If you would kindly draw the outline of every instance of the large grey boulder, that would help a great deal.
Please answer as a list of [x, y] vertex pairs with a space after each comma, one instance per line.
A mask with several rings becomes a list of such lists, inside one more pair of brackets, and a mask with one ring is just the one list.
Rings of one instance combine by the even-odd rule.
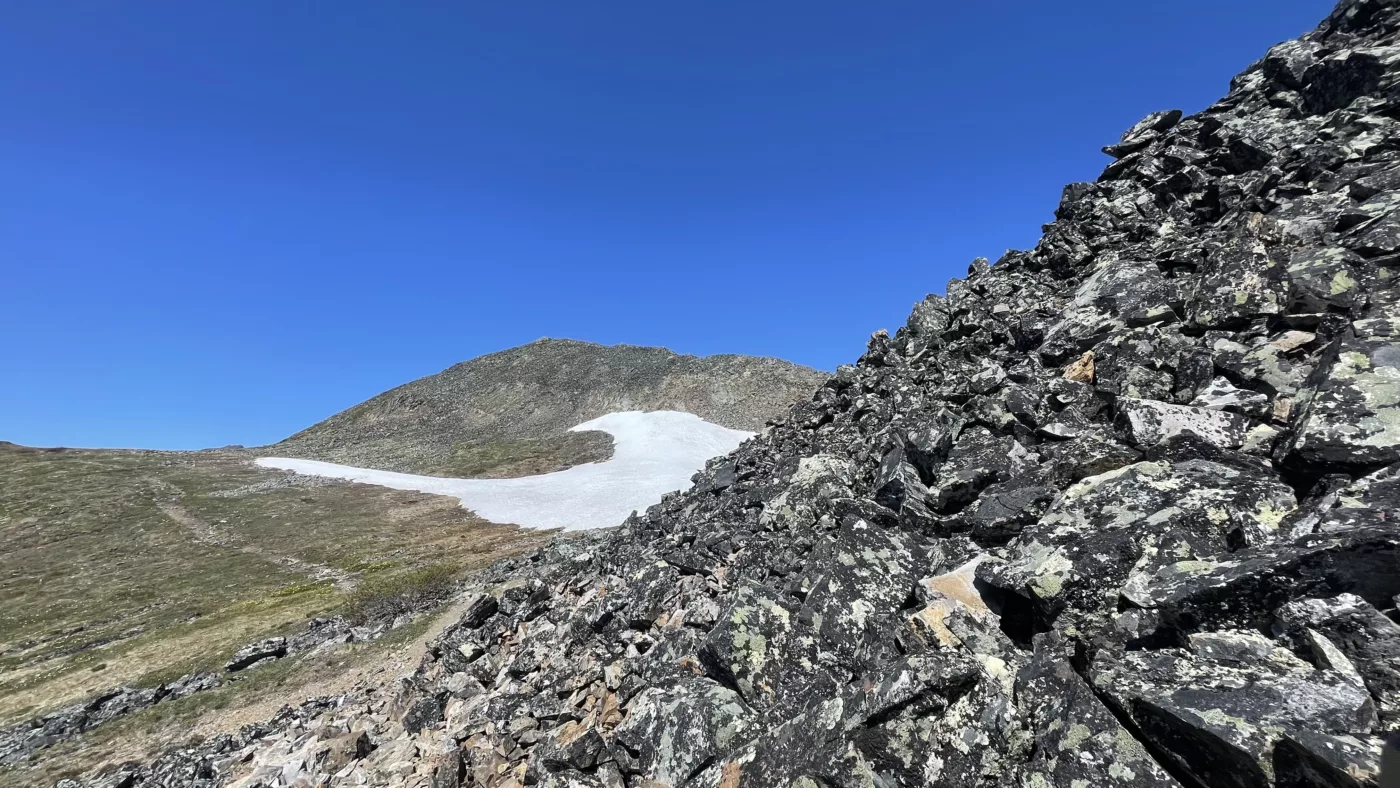
[[1158, 752], [1162, 752], [1174, 768], [1196, 775], [1208, 785], [1269, 788], [1275, 785], [1274, 752], [1285, 737], [1318, 733], [1341, 736], [1368, 735], [1374, 727], [1374, 708], [1370, 696], [1354, 677], [1342, 671], [1316, 668], [1258, 634], [1241, 632], [1216, 635], [1209, 639], [1231, 641], [1198, 647], [1194, 653], [1178, 650], [1131, 652], [1117, 659], [1102, 657], [1093, 665], [1092, 680], [1116, 707], [1128, 715]]
[[1178, 561], [1207, 559], [1228, 555], [1235, 546], [1273, 541], [1278, 524], [1295, 506], [1293, 492], [1259, 467], [1227, 466], [1204, 459], [1176, 463], [1142, 462], [1082, 480], [1066, 490], [1042, 519], [1024, 529], [1012, 544], [1007, 562], [983, 566], [982, 579], [1034, 602], [1039, 618], [1048, 625], [1064, 615], [1063, 627], [1086, 636], [1104, 626], [1124, 587]]

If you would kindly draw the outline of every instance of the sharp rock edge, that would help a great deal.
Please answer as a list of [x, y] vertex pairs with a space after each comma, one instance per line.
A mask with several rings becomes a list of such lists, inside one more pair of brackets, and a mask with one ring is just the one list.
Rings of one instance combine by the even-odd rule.
[[971, 264], [968, 276], [920, 303], [894, 337], [877, 331], [864, 355], [759, 437], [697, 475], [694, 485], [612, 531], [559, 540], [553, 548], [494, 568], [477, 603], [401, 686], [290, 708], [276, 721], [104, 777], [105, 785], [607, 786], [822, 786], [1226, 787], [1375, 785], [1380, 739], [1400, 729], [1400, 637], [1394, 613], [1400, 582], [1400, 95], [1400, 3], [1346, 0], [1312, 33], [1275, 47], [1232, 82], [1228, 96], [1197, 116], [1155, 112], [1106, 149], [1114, 159], [1096, 183], [1071, 184], [1037, 248]]

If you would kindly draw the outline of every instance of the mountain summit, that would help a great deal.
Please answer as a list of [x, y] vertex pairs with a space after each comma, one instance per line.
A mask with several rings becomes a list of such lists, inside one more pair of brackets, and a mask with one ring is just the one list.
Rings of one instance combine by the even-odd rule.
[[543, 473], [610, 456], [611, 440], [601, 432], [568, 432], [574, 426], [613, 412], [666, 410], [687, 412], [728, 428], [755, 432], [797, 400], [808, 397], [828, 374], [777, 359], [736, 355], [691, 356], [677, 354], [665, 348], [624, 345], [606, 346], [582, 341], [547, 338], [459, 363], [441, 372], [399, 386], [318, 423], [264, 450], [271, 454], [400, 472], [450, 476], [516, 476]]

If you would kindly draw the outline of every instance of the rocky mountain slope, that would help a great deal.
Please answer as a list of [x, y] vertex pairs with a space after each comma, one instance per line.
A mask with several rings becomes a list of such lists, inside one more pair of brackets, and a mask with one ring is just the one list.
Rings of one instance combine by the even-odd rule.
[[319, 423], [266, 450], [272, 454], [401, 472], [453, 476], [505, 476], [538, 474], [608, 457], [612, 446], [604, 433], [566, 433], [573, 426], [612, 412], [635, 410], [679, 410], [733, 429], [756, 431], [796, 400], [808, 397], [828, 375], [781, 360], [733, 355], [699, 357], [676, 354], [664, 348], [597, 344], [570, 340], [546, 339], [476, 358], [386, 392]]
[[709, 465], [693, 485], [615, 530], [564, 540], [482, 577], [480, 594], [400, 687], [325, 700], [113, 777], [124, 785], [652, 786], [1027, 786], [1246, 787], [1375, 785], [1380, 736], [1400, 731], [1400, 464], [1400, 294], [1400, 2], [1344, 0], [1314, 33], [1276, 47], [1233, 81], [1227, 97], [1200, 114], [1153, 113], [1106, 150], [1114, 159], [1096, 183], [1071, 184], [1037, 248], [984, 262], [921, 303], [894, 337], [877, 331], [865, 353], [765, 434]]

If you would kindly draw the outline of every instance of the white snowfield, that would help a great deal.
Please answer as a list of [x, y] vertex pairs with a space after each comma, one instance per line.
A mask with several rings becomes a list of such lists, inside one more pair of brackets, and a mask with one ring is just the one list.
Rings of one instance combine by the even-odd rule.
[[538, 528], [589, 529], [619, 525], [634, 510], [641, 511], [658, 502], [665, 493], [689, 487], [691, 477], [708, 459], [733, 451], [753, 433], [725, 428], [689, 413], [673, 411], [611, 413], [572, 427], [571, 431], [601, 430], [614, 436], [614, 454], [608, 461], [578, 465], [556, 473], [509, 479], [465, 479], [425, 476], [360, 468], [312, 460], [270, 457], [255, 460], [259, 466], [458, 498], [463, 505], [488, 521]]

